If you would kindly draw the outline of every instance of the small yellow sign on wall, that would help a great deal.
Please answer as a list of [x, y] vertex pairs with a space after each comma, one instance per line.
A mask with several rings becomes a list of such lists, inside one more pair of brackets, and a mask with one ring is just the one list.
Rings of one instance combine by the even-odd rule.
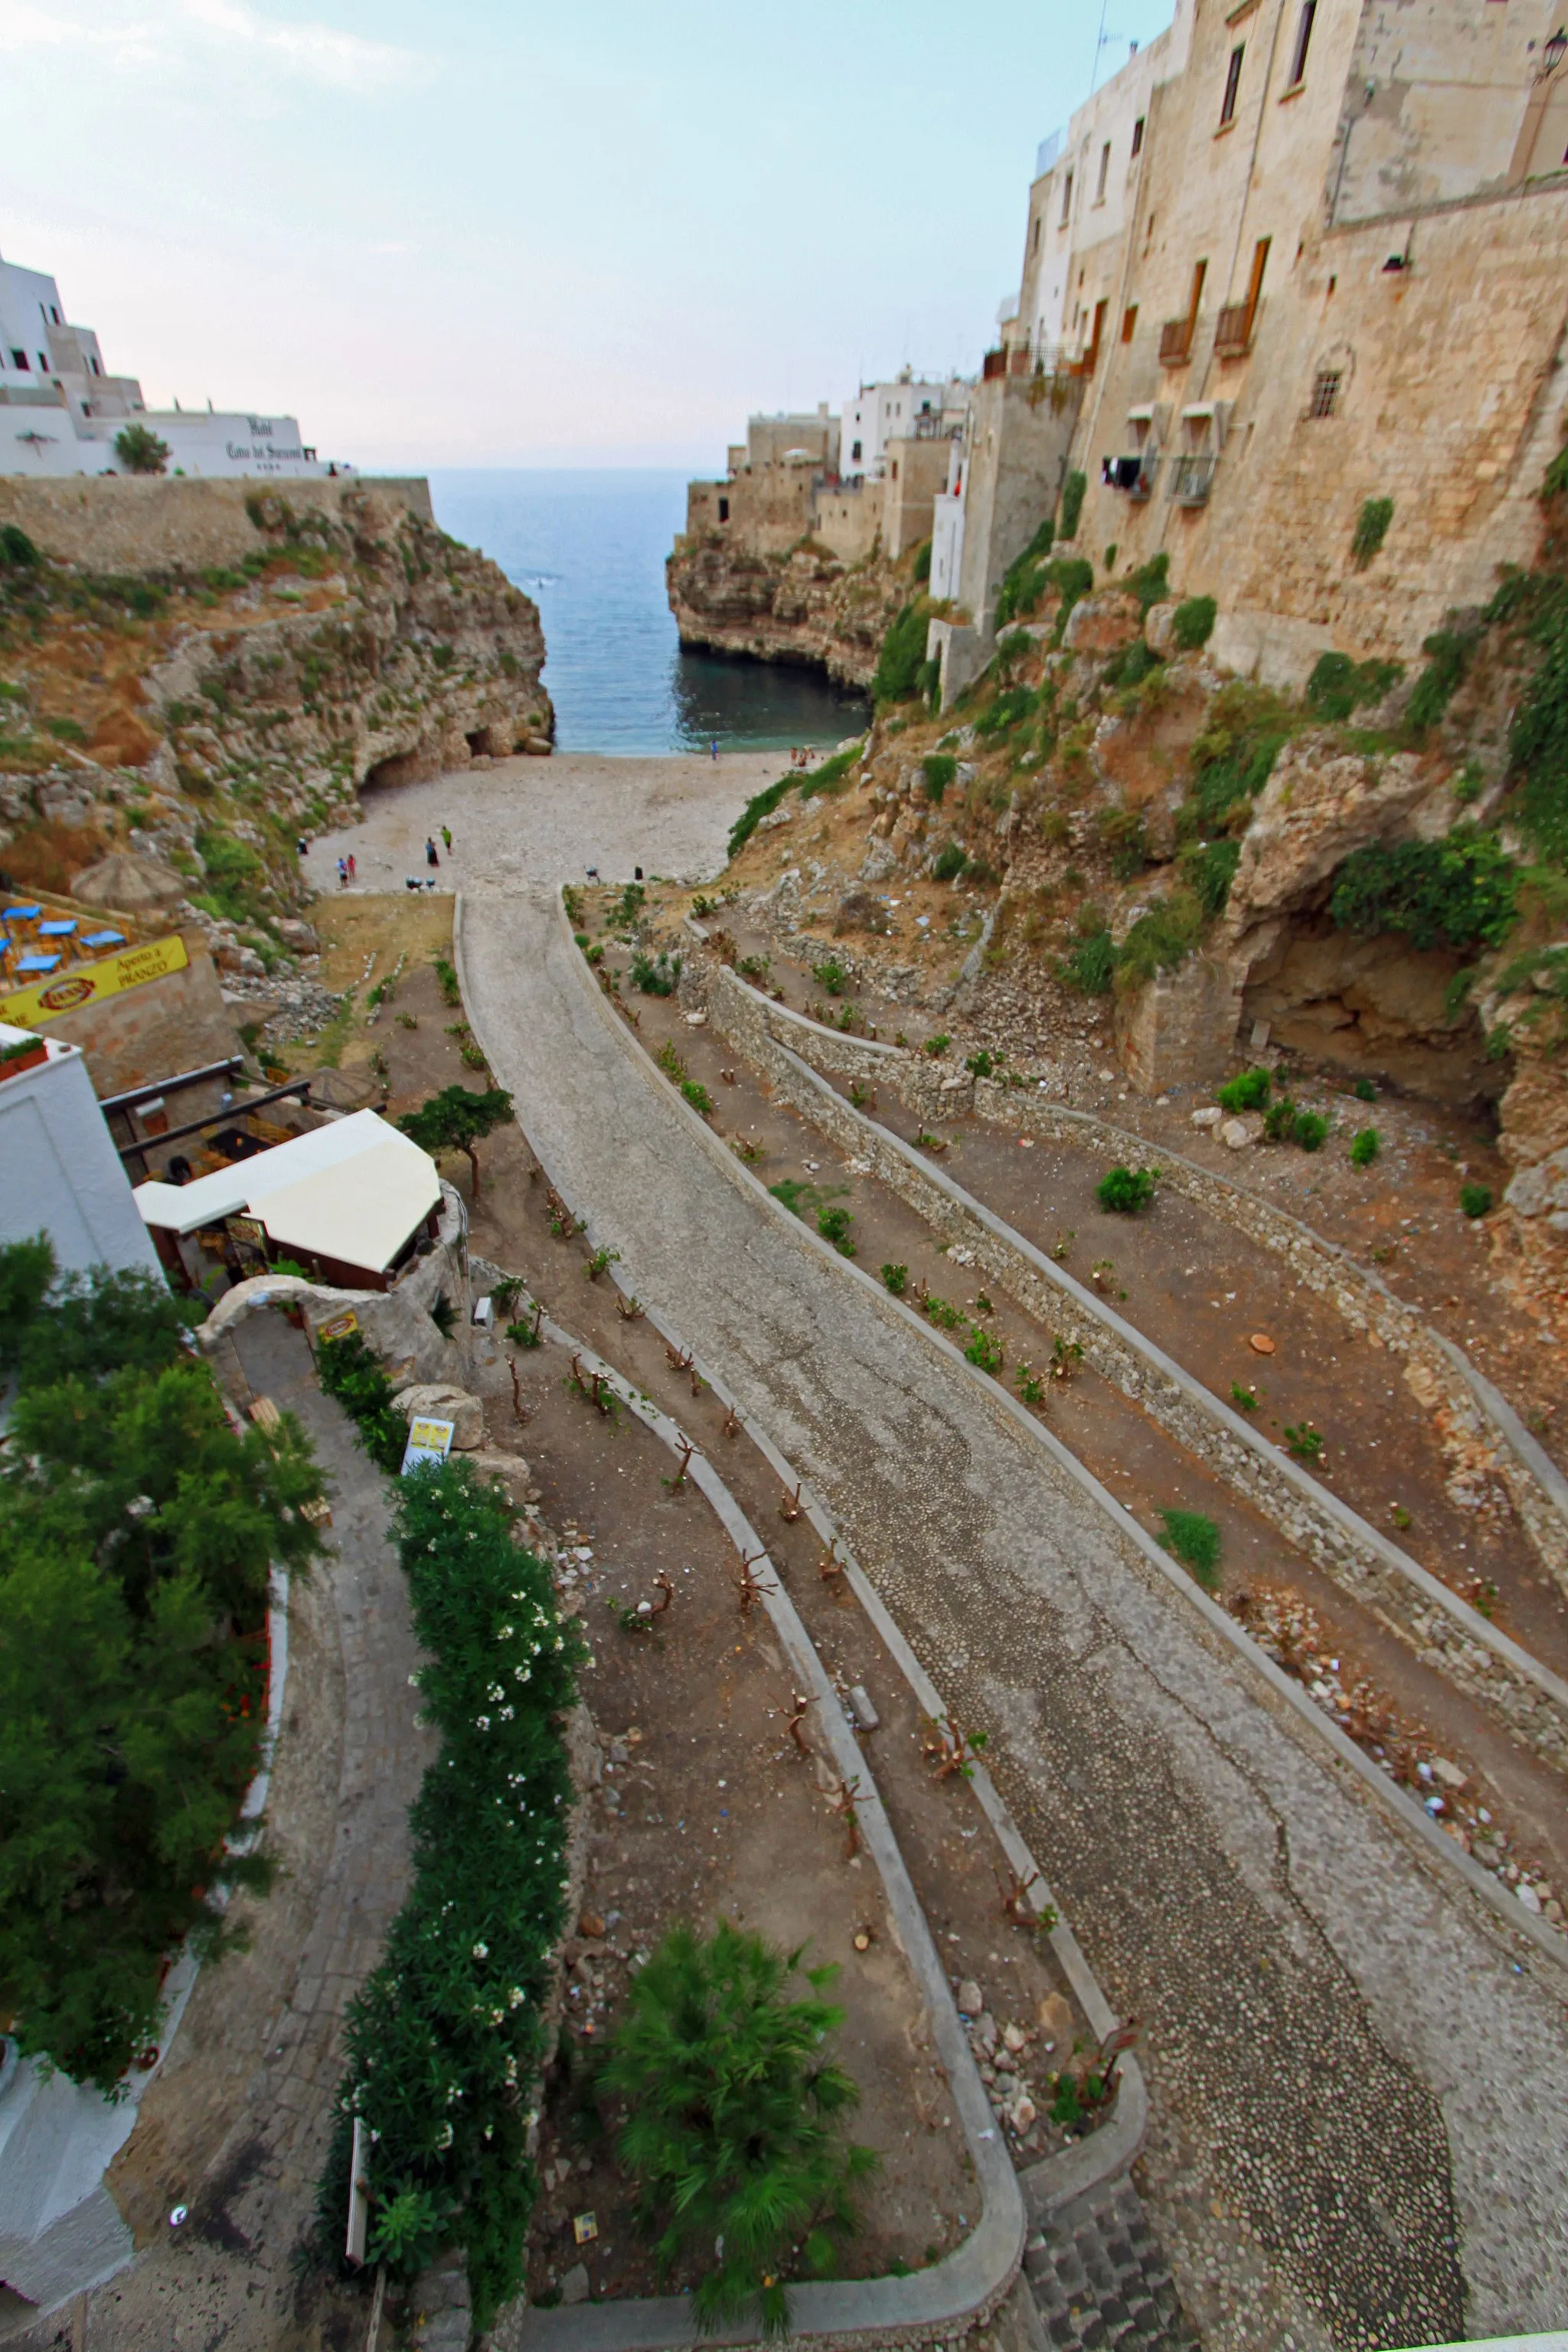
[[189, 960], [183, 937], [176, 934], [163, 940], [128, 948], [98, 962], [74, 967], [57, 977], [15, 992], [0, 999], [0, 1023], [35, 1030], [50, 1020], [187, 967]]

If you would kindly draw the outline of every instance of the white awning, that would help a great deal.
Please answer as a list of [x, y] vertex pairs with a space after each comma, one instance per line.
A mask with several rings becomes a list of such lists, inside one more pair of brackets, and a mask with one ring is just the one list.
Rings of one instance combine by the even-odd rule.
[[[181, 1186], [151, 1180], [135, 1188], [134, 1198], [145, 1223], [184, 1235], [237, 1214], [252, 1214], [268, 1223], [264, 1203], [307, 1180], [341, 1167], [362, 1166], [368, 1155], [376, 1154], [375, 1185], [390, 1183], [393, 1155], [420, 1172], [427, 1196], [424, 1215], [441, 1197], [435, 1164], [426, 1152], [373, 1111], [365, 1110], [334, 1121]], [[322, 1254], [343, 1256], [355, 1265], [378, 1267], [385, 1264], [355, 1249], [343, 1252], [321, 1244]], [[372, 1171], [363, 1174], [368, 1212]], [[243, 1103], [235, 1104], [236, 1116], [243, 1113]], [[392, 1253], [412, 1228], [408, 1225]]]

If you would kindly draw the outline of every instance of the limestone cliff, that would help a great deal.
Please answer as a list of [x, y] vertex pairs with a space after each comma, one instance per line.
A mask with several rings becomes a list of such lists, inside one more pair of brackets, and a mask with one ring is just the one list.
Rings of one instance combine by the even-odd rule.
[[681, 538], [667, 562], [667, 590], [683, 646], [822, 667], [835, 679], [863, 688], [870, 685], [887, 628], [910, 593], [908, 563], [890, 563], [875, 555], [852, 566], [809, 541], [777, 557], [759, 554], [717, 531]]
[[545, 653], [537, 610], [490, 562], [441, 533], [415, 487], [306, 482], [275, 492], [236, 482], [0, 483], [0, 861], [16, 885], [61, 890], [113, 848], [123, 848], [171, 868], [209, 930], [252, 934], [257, 950], [289, 945], [284, 924], [306, 898], [295, 839], [352, 818], [361, 783], [396, 781], [518, 751], [548, 753], [554, 720], [540, 677]]

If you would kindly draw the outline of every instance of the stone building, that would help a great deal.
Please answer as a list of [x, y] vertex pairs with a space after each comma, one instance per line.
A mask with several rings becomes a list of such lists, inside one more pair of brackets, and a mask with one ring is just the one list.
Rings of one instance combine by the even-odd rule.
[[[1178, 594], [1213, 593], [1222, 614], [1212, 653], [1225, 669], [1298, 685], [1325, 648], [1412, 660], [1448, 609], [1484, 603], [1502, 564], [1532, 559], [1541, 476], [1563, 441], [1564, 383], [1558, 362], [1568, 310], [1568, 46], [1546, 0], [1181, 0], [1172, 24], [1078, 111], [1059, 143], [1047, 142], [1029, 195], [1019, 301], [978, 396], [1017, 380], [1067, 393], [1074, 421], [1065, 463], [1089, 478], [1075, 550], [1123, 572], [1164, 550]], [[984, 641], [989, 603], [1020, 537], [1012, 500], [984, 502], [979, 408], [968, 424], [959, 593]], [[1352, 551], [1368, 502], [1393, 500], [1384, 540], [1370, 556]]]

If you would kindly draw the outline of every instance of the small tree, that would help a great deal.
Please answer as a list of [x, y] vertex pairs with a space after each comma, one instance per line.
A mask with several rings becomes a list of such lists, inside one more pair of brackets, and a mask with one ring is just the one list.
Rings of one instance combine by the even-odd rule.
[[171, 452], [167, 444], [144, 425], [133, 423], [125, 426], [115, 437], [114, 449], [121, 465], [130, 473], [142, 476], [163, 476], [166, 471]]
[[[822, 2273], [833, 2261], [833, 2239], [855, 2229], [852, 2191], [879, 2160], [870, 2149], [837, 2141], [834, 2123], [858, 2102], [858, 2089], [845, 2070], [821, 2054], [821, 2042], [843, 2021], [843, 2011], [816, 1998], [789, 2002], [783, 1994], [802, 1954], [779, 1952], [722, 1920], [707, 1942], [686, 1925], [674, 1928], [629, 1987], [627, 2013], [617, 2031], [600, 2084], [625, 2106], [617, 2152], [640, 2187], [639, 2226], [651, 2235], [660, 2270], [667, 2274], [684, 2256], [704, 2265], [694, 2299], [697, 2322], [704, 2331], [759, 2303], [765, 2332], [775, 2336], [788, 2326], [784, 2273], [797, 2246], [808, 2268]], [[814, 1996], [837, 1972], [827, 1967], [802, 1971]]]
[[468, 1157], [472, 1173], [474, 1199], [479, 1200], [480, 1188], [479, 1170], [474, 1146], [513, 1118], [512, 1097], [508, 1091], [496, 1087], [479, 1092], [453, 1084], [398, 1121], [403, 1131], [433, 1157], [444, 1151], [461, 1150]]

